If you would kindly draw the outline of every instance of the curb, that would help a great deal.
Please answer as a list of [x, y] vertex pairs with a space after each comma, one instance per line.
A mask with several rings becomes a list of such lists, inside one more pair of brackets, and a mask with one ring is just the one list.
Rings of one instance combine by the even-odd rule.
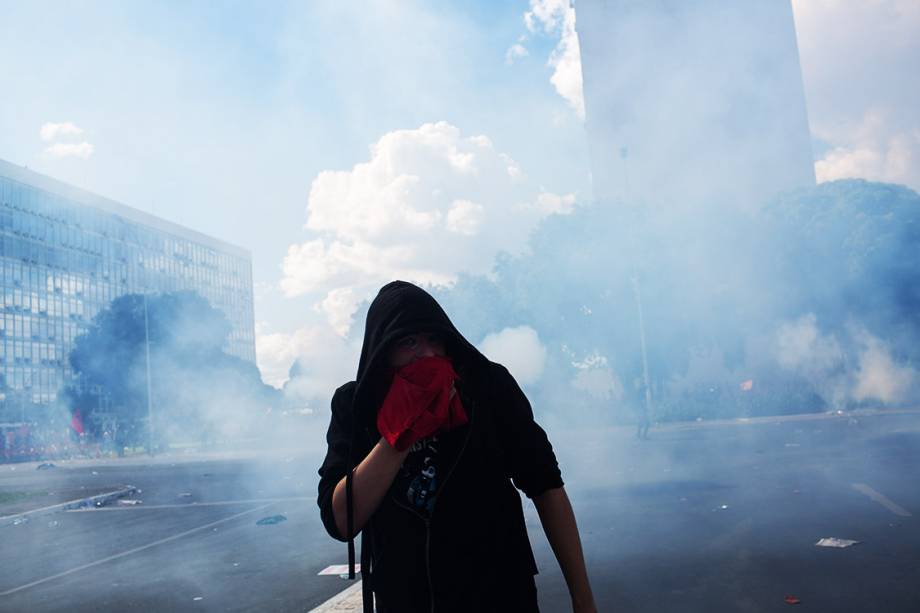
[[357, 580], [354, 584], [318, 606], [308, 611], [307, 613], [328, 613], [336, 611], [363, 611], [362, 584], [362, 580]]
[[12, 515], [0, 517], [0, 526], [15, 525], [30, 521], [34, 517], [65, 511], [94, 507], [100, 507], [113, 500], [140, 492], [138, 488], [128, 485], [121, 489], [67, 502], [57, 504]]

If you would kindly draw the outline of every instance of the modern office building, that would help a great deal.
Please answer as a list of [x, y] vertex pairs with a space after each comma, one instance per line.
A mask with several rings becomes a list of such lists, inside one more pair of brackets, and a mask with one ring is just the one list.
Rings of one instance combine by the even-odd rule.
[[95, 315], [115, 298], [128, 293], [147, 294], [193, 289], [225, 313], [233, 328], [226, 352], [255, 363], [254, 320], [251, 257], [248, 251], [7, 162], [0, 160], [0, 280], [4, 291], [0, 327], [0, 422], [22, 411], [36, 411], [53, 404], [72, 375], [68, 358], [76, 337], [85, 331]]
[[777, 191], [815, 184], [813, 160], [793, 14], [789, 0], [575, 0], [576, 26], [580, 49], [586, 117], [585, 122], [590, 152], [594, 195], [597, 201], [672, 205], [683, 202], [694, 205], [710, 201], [753, 207]]

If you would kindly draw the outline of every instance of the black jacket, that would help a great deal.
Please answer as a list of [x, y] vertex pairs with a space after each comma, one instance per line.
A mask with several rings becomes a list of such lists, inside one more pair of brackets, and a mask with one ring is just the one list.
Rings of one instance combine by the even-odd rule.
[[470, 423], [443, 436], [455, 459], [444, 474], [430, 518], [413, 511], [392, 488], [363, 529], [362, 537], [362, 577], [365, 589], [365, 611], [369, 610], [370, 590], [376, 594], [378, 611], [409, 613], [417, 611], [536, 611], [536, 597], [533, 576], [537, 571], [526, 530], [518, 487], [530, 497], [563, 485], [557, 462], [544, 430], [534, 421], [530, 404], [507, 369], [489, 361], [458, 333], [436, 301], [419, 287], [403, 282], [394, 282], [382, 288], [369, 310], [357, 380], [343, 385], [333, 396], [331, 421], [327, 436], [328, 450], [320, 474], [318, 502], [324, 524], [331, 537], [351, 541], [337, 531], [332, 511], [332, 494], [337, 483], [366, 456], [381, 437], [376, 428], [376, 413], [392, 377], [384, 362], [392, 342], [411, 332], [432, 331], [441, 335], [460, 378], [458, 390]]

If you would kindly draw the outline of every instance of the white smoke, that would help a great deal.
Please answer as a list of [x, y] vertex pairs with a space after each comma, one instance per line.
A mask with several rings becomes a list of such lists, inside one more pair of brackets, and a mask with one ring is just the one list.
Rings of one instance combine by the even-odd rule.
[[521, 385], [528, 385], [537, 382], [543, 373], [547, 355], [546, 349], [541, 342], [536, 330], [528, 326], [521, 326], [512, 328], [505, 328], [499, 332], [487, 335], [479, 344], [479, 348], [490, 360], [500, 363], [506, 367]]

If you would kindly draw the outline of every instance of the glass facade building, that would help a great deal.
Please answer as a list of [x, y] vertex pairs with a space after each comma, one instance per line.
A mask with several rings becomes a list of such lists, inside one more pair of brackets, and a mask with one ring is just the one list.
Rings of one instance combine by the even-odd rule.
[[72, 376], [68, 356], [76, 338], [86, 330], [95, 315], [120, 295], [194, 290], [224, 312], [233, 327], [226, 352], [255, 363], [255, 347], [251, 256], [248, 251], [23, 168], [0, 160], [0, 280], [4, 289], [0, 317], [0, 421], [14, 416], [28, 420], [31, 413], [54, 403]]

